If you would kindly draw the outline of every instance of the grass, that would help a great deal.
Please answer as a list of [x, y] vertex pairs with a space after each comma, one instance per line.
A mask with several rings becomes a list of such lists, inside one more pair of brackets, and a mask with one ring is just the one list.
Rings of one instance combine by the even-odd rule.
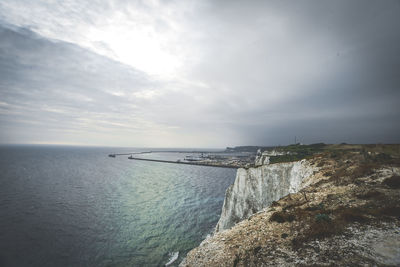
[[[363, 145], [341, 144], [329, 145], [322, 143], [318, 143], [314, 144], [306, 145], [295, 144], [284, 146], [280, 146], [273, 148], [279, 151], [289, 153], [285, 155], [275, 156], [270, 156], [270, 163], [290, 162], [312, 157], [317, 154], [323, 154], [328, 155], [331, 159], [338, 160], [344, 159], [353, 153], [357, 153], [361, 155], [371, 162], [380, 163], [388, 163], [400, 166], [400, 145], [386, 145], [382, 144], [374, 145]], [[324, 163], [320, 163], [317, 167], [322, 167]], [[266, 147], [263, 149], [274, 149], [270, 147]]]
[[305, 158], [303, 155], [282, 155], [278, 156], [271, 156], [270, 159], [270, 164], [285, 162], [290, 162], [297, 161], [301, 160]]
[[302, 159], [310, 157], [316, 154], [316, 153], [320, 153], [323, 152], [326, 145], [323, 143], [318, 143], [316, 144], [307, 145], [293, 144], [294, 145], [276, 147], [276, 150], [286, 152], [290, 153], [289, 154], [277, 156], [271, 156], [270, 159], [270, 163], [288, 162], [301, 160]]

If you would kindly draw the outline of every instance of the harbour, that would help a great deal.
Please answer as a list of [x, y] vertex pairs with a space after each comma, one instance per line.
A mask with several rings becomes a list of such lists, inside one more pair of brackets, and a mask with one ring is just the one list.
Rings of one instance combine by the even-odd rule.
[[[254, 165], [255, 152], [233, 151], [226, 149], [227, 150], [216, 151], [196, 150], [192, 151], [188, 150], [156, 150], [135, 152], [113, 153], [107, 156], [114, 158], [118, 156], [128, 156], [128, 159], [163, 163], [178, 164], [192, 165], [213, 167], [230, 168], [234, 169], [241, 168], [248, 168]], [[146, 155], [147, 156], [140, 156], [138, 155]]]

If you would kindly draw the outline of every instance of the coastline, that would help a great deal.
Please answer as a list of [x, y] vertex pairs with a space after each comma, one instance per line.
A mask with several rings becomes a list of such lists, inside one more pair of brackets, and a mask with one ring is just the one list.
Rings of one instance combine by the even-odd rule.
[[[179, 266], [279, 266], [332, 264], [347, 265], [361, 264], [374, 265], [400, 265], [399, 251], [400, 243], [399, 221], [400, 213], [399, 199], [400, 193], [400, 159], [396, 145], [386, 145], [387, 151], [395, 151], [388, 155], [382, 152], [364, 150], [367, 146], [358, 151], [332, 151], [316, 155], [308, 160], [315, 168], [312, 175], [303, 179], [299, 192], [292, 192], [260, 210], [244, 218], [230, 229], [218, 231], [212, 236], [202, 241], [198, 247], [189, 252]], [[236, 202], [245, 201], [237, 199]]]

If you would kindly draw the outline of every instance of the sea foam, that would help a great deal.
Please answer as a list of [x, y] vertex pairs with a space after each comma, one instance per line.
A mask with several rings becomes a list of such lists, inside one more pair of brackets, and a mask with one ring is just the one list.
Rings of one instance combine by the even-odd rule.
[[168, 262], [164, 265], [166, 266], [169, 266], [170, 265], [178, 259], [179, 255], [179, 251], [177, 252], [175, 252], [169, 253], [169, 257], [170, 257]]

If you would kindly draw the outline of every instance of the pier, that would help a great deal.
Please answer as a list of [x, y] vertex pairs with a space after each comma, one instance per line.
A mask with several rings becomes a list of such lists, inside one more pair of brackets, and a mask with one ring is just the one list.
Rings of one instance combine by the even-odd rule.
[[139, 152], [123, 153], [115, 153], [107, 155], [110, 157], [123, 156], [124, 156], [140, 154], [161, 153], [182, 153], [199, 154], [203, 154], [214, 153], [212, 154], [225, 153], [222, 151], [188, 151], [170, 150], [156, 150], [152, 151]]
[[143, 154], [152, 153], [152, 151], [148, 151], [144, 152], [139, 152], [123, 153], [118, 153], [110, 154], [107, 156], [115, 158], [117, 156], [125, 156], [137, 154]]
[[127, 159], [138, 160], [147, 161], [165, 163], [180, 164], [191, 165], [204, 166], [213, 167], [228, 168], [232, 168], [236, 169], [240, 167], [237, 166], [220, 164], [210, 164], [198, 162], [193, 162], [175, 161], [164, 160], [152, 159], [139, 158], [131, 156]]

